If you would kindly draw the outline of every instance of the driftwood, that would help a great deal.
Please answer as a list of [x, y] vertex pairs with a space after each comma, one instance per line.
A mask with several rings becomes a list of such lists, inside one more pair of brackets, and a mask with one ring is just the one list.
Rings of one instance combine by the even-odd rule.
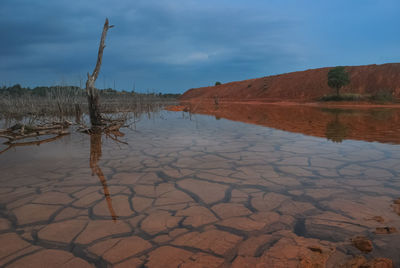
[[36, 126], [17, 124], [7, 129], [0, 130], [0, 137], [8, 139], [9, 140], [3, 144], [11, 145], [9, 144], [15, 144], [15, 141], [27, 138], [33, 137], [37, 137], [45, 135], [64, 135], [69, 134], [68, 128], [72, 123], [68, 121], [62, 122], [54, 122], [50, 124]]
[[[2, 143], [8, 147], [0, 151], [0, 154], [5, 152], [9, 150], [14, 147], [23, 146], [42, 145], [40, 144], [51, 142], [69, 134], [68, 128], [71, 124], [68, 120], [63, 122], [55, 122], [51, 124], [36, 126], [25, 125], [21, 124], [17, 124], [7, 129], [0, 130], [0, 137], [8, 139], [8, 141]], [[44, 136], [45, 135], [55, 135], [54, 137], [48, 138], [32, 141], [21, 141], [22, 139], [36, 137]]]
[[12, 142], [12, 141], [19, 140], [31, 137], [36, 137], [46, 135], [53, 135], [51, 134], [60, 135], [64, 135], [69, 134], [69, 132], [65, 130], [57, 129], [50, 129], [52, 130], [47, 130], [37, 131], [21, 135], [0, 135], [0, 137], [6, 138], [10, 141], [3, 144], [13, 143]]
[[104, 121], [101, 115], [99, 108], [99, 95], [97, 90], [95, 87], [95, 82], [98, 77], [102, 63], [103, 51], [105, 47], [105, 42], [107, 31], [111, 28], [115, 26], [109, 24], [108, 19], [106, 18], [101, 37], [98, 53], [97, 62], [94, 70], [92, 74], [87, 73], [88, 79], [86, 83], [86, 88], [90, 118], [92, 128], [97, 128], [105, 125]]
[[0, 151], [0, 155], [1, 154], [15, 147], [31, 146], [35, 145], [38, 146], [42, 144], [51, 142], [59, 139], [68, 134], [70, 133], [64, 133], [66, 134], [61, 133], [63, 134], [58, 134], [57, 136], [50, 138], [36, 141], [22, 142], [8, 142], [4, 143], [9, 146], [8, 147]]
[[112, 121], [114, 120], [108, 120], [104, 119], [104, 123], [103, 126], [98, 126], [94, 128], [92, 127], [90, 128], [82, 124], [79, 126], [77, 130], [82, 133], [88, 134], [92, 134], [97, 133], [97, 134], [102, 133], [106, 133], [104, 134], [110, 133], [119, 132], [120, 128], [128, 126], [125, 124], [125, 120], [118, 120]]

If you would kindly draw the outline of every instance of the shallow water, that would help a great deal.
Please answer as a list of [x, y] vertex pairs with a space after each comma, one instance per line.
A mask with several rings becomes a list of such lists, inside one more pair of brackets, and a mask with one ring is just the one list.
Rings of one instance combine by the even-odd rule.
[[[39, 146], [14, 147], [0, 155], [0, 266], [19, 267], [41, 267], [45, 261], [49, 266], [104, 267], [114, 265], [118, 267], [246, 267], [256, 267], [309, 267], [312, 263], [334, 268], [359, 254], [369, 259], [383, 257], [392, 259], [396, 267], [400, 265], [400, 234], [396, 232], [388, 234], [377, 234], [377, 228], [387, 227], [400, 229], [400, 205], [393, 202], [400, 197], [400, 151], [398, 126], [399, 110], [381, 110], [376, 120], [371, 119], [378, 113], [372, 110], [354, 111], [312, 109], [310, 114], [307, 108], [258, 109], [243, 106], [232, 109], [220, 106], [211, 113], [209, 109], [197, 112], [211, 114], [205, 115], [166, 111], [150, 119], [142, 118], [133, 129], [123, 129], [124, 136], [117, 137], [122, 143], [106, 136], [75, 133]], [[352, 245], [351, 239], [356, 236], [365, 236], [373, 242], [373, 251], [364, 253]], [[334, 130], [330, 137], [328, 124], [332, 121], [345, 125], [344, 130]], [[235, 110], [241, 116], [233, 116]]]

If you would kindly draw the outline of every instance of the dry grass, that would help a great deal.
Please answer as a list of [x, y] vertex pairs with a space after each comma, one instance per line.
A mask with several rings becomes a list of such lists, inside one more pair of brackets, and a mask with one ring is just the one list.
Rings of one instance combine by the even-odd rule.
[[[4, 95], [0, 95], [0, 119], [5, 120], [11, 120], [14, 122], [25, 120], [35, 121], [44, 119], [61, 121], [67, 119], [80, 123], [85, 120], [85, 116], [88, 112], [87, 97], [82, 92], [73, 89], [65, 91], [65, 87], [57, 87], [53, 90], [44, 96], [28, 94], [24, 94], [20, 96]], [[159, 110], [166, 105], [176, 104], [176, 99], [171, 97], [165, 97], [153, 94], [141, 94], [119, 93], [117, 94], [100, 94], [100, 108], [102, 113], [109, 118], [122, 117], [126, 118], [131, 117], [137, 118], [146, 113], [151, 113]]]

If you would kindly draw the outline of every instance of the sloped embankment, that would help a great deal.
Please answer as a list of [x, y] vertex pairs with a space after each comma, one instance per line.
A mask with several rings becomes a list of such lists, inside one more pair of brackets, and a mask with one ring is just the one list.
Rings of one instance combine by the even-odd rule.
[[[234, 101], [297, 101], [304, 102], [316, 100], [325, 95], [332, 94], [335, 92], [327, 86], [327, 73], [331, 68], [327, 67], [272, 76], [228, 83], [217, 86], [206, 87], [191, 89], [187, 91], [181, 96], [181, 100], [189, 100], [212, 99], [217, 96], [219, 100]], [[382, 91], [391, 92], [395, 98], [400, 98], [400, 63], [391, 63], [380, 65], [350, 66], [345, 68], [349, 72], [352, 82], [341, 90], [342, 93], [373, 94]]]

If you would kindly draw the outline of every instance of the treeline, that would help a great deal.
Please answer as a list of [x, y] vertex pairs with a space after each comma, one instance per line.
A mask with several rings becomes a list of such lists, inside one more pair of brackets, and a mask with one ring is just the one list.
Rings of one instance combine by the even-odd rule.
[[[0, 88], [0, 95], [4, 96], [17, 97], [28, 95], [42, 97], [47, 97], [52, 96], [56, 93], [61, 92], [65, 94], [79, 96], [85, 96], [86, 94], [85, 89], [75, 86], [49, 86], [51, 87], [44, 86], [34, 87], [36, 88], [22, 87], [19, 83], [9, 87], [4, 86]], [[129, 92], [124, 90], [120, 91], [110, 88], [105, 89], [98, 89], [101, 96], [155, 96], [163, 98], [178, 98], [181, 94], [164, 93], [158, 92], [160, 93], [138, 93], [133, 91]]]

